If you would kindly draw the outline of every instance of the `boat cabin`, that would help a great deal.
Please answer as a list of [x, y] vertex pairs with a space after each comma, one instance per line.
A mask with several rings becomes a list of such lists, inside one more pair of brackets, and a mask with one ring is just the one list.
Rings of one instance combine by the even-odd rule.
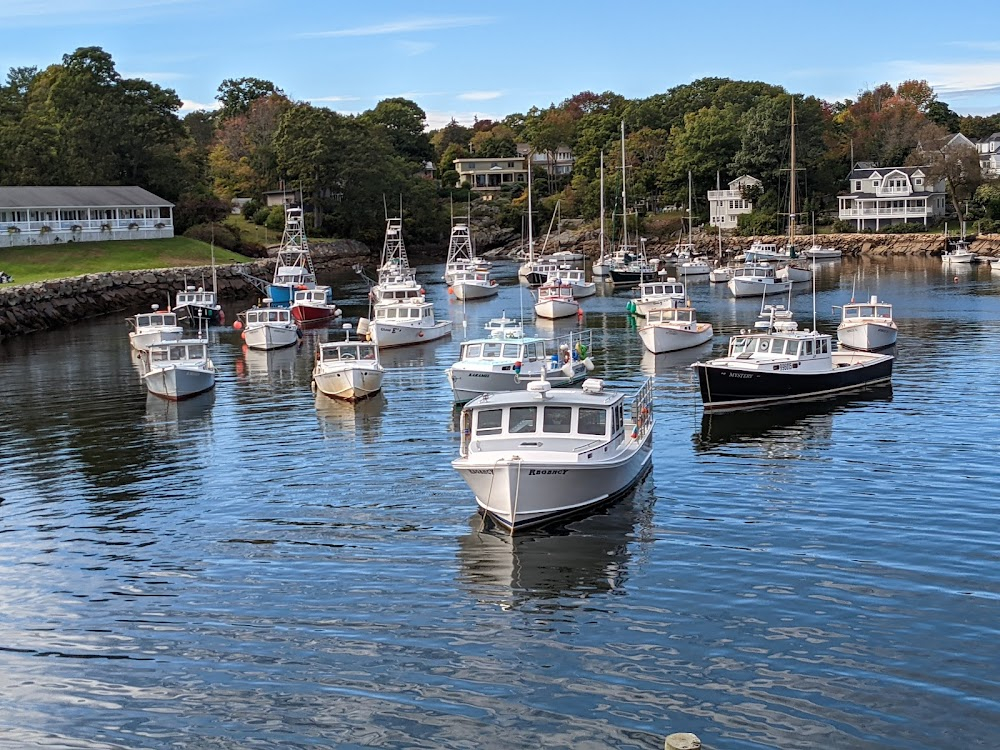
[[685, 288], [683, 283], [679, 282], [672, 278], [668, 278], [666, 281], [648, 282], [641, 283], [639, 287], [639, 298], [669, 298], [681, 300], [685, 299]]
[[843, 306], [843, 321], [848, 322], [861, 319], [880, 319], [889, 322], [892, 318], [892, 305], [884, 302], [878, 302], [874, 295], [868, 302], [856, 303], [850, 303]]
[[482, 360], [520, 362], [533, 362], [546, 359], [545, 341], [541, 339], [526, 339], [519, 341], [485, 340], [475, 340], [463, 343], [460, 352], [460, 360]]
[[293, 303], [308, 304], [325, 305], [328, 300], [328, 287], [319, 287], [321, 288], [295, 290], [294, 294]]
[[283, 324], [288, 324], [292, 323], [291, 312], [288, 308], [253, 308], [242, 313], [247, 325], [262, 325], [270, 323]]
[[564, 284], [556, 282], [550, 282], [539, 287], [539, 302], [550, 300], [559, 300], [574, 301], [575, 299], [572, 286], [568, 284]]
[[599, 450], [602, 444], [609, 444], [625, 438], [626, 418], [623, 394], [604, 392], [602, 380], [586, 380], [582, 390], [551, 390], [551, 384], [543, 381], [530, 384], [527, 392], [513, 392], [479, 397], [467, 404], [462, 413], [462, 438], [461, 455], [490, 451], [565, 451], [583, 453]]
[[453, 285], [460, 282], [476, 284], [482, 286], [495, 286], [496, 282], [491, 279], [488, 271], [478, 271], [472, 269], [455, 272], [453, 280]]
[[347, 361], [363, 361], [378, 362], [378, 347], [373, 343], [361, 341], [342, 341], [321, 344], [318, 353], [318, 361], [324, 363]]
[[585, 272], [579, 269], [569, 269], [563, 268], [557, 271], [549, 273], [548, 281], [553, 282], [558, 282], [560, 281], [573, 284], [586, 283]]
[[201, 288], [196, 291], [189, 290], [176, 293], [175, 307], [187, 306], [188, 305], [204, 307], [214, 307], [216, 303], [216, 296], [215, 292], [205, 291]]
[[397, 288], [388, 288], [380, 290], [379, 303], [396, 303], [406, 301], [423, 301], [424, 294], [422, 289], [414, 285]]
[[776, 273], [774, 268], [770, 266], [762, 264], [746, 264], [732, 269], [730, 278], [764, 279], [769, 279], [776, 280]]
[[273, 280], [274, 284], [283, 284], [295, 285], [308, 283], [312, 283], [314, 277], [306, 268], [299, 266], [284, 266], [277, 268]]
[[208, 358], [207, 343], [203, 341], [180, 341], [150, 344], [148, 351], [149, 361], [152, 367], [162, 367], [174, 363], [206, 360]]
[[696, 324], [696, 316], [694, 308], [679, 307], [674, 308], [657, 308], [649, 311], [647, 315], [647, 324], [675, 324], [688, 326]]
[[378, 303], [375, 307], [375, 319], [380, 322], [399, 323], [407, 322], [412, 323], [423, 320], [428, 321], [433, 325], [433, 305], [429, 303], [423, 303], [421, 297], [418, 304], [409, 304], [405, 305]]
[[151, 327], [177, 327], [177, 317], [175, 313], [169, 312], [153, 312], [140, 314], [135, 316], [135, 326], [137, 329]]

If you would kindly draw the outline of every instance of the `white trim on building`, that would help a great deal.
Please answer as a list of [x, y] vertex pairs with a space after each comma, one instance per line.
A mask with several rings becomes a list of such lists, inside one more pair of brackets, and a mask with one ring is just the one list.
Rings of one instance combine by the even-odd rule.
[[761, 187], [761, 180], [748, 175], [743, 175], [729, 182], [728, 190], [711, 190], [707, 193], [710, 209], [710, 224], [723, 229], [735, 229], [738, 225], [738, 219], [739, 215], [753, 212], [753, 202], [745, 199], [742, 191], [747, 187]]

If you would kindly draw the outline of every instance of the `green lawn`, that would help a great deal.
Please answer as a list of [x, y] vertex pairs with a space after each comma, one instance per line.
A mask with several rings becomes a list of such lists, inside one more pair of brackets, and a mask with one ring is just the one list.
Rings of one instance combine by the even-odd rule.
[[249, 221], [241, 215], [231, 215], [225, 219], [224, 223], [239, 230], [240, 235], [244, 240], [255, 242], [264, 246], [276, 245], [281, 242], [282, 233], [269, 230], [266, 227], [255, 224]]
[[[0, 238], [0, 270], [13, 276], [14, 284], [114, 271], [209, 265], [211, 261], [211, 248], [209, 244], [183, 237], [165, 239], [133, 240], [63, 243], [52, 245], [16, 247], [2, 247], [3, 238]], [[215, 247], [215, 261], [220, 264], [250, 261], [246, 257]]]

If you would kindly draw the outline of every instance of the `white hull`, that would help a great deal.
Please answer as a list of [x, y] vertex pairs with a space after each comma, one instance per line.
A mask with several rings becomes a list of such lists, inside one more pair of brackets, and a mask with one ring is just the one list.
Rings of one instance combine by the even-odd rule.
[[152, 370], [142, 377], [150, 394], [171, 400], [179, 400], [191, 397], [209, 390], [215, 386], [215, 370], [192, 367], [169, 366], [165, 368]]
[[376, 394], [381, 390], [384, 373], [382, 369], [375, 366], [366, 366], [360, 363], [352, 365], [341, 364], [322, 372], [314, 372], [313, 379], [318, 390], [326, 396], [351, 401], [363, 400]]
[[499, 291], [499, 286], [495, 283], [486, 285], [482, 284], [460, 282], [452, 284], [452, 290], [457, 300], [469, 300], [489, 298], [497, 295]]
[[452, 321], [441, 321], [432, 326], [408, 326], [397, 323], [392, 324], [376, 321], [370, 324], [372, 339], [381, 349], [427, 343], [450, 335], [452, 331]]
[[610, 276], [610, 265], [605, 262], [597, 261], [599, 262], [594, 263], [591, 270], [593, 276], [598, 277]]
[[570, 317], [576, 315], [580, 308], [579, 303], [574, 300], [556, 299], [548, 299], [536, 303], [534, 307], [536, 315], [541, 318], [550, 319], [556, 319]]
[[133, 332], [129, 333], [129, 340], [132, 347], [138, 351], [146, 351], [152, 344], [174, 342], [181, 339], [183, 331], [180, 327], [158, 330], [141, 333], [137, 333]]
[[639, 331], [640, 339], [647, 350], [654, 354], [659, 354], [681, 350], [697, 346], [711, 340], [714, 334], [711, 324], [705, 323], [698, 323], [693, 328], [672, 326], [666, 324], [642, 326]]
[[841, 324], [837, 331], [837, 339], [842, 346], [857, 350], [872, 351], [878, 350], [894, 345], [897, 340], [897, 328], [893, 325], [887, 325], [883, 323], [867, 322]]
[[643, 300], [635, 300], [635, 310], [633, 314], [642, 317], [647, 317], [650, 310], [677, 307], [683, 304], [683, 301], [672, 297], [662, 297], [662, 298]]
[[[527, 390], [528, 384], [540, 380], [540, 373], [524, 373], [518, 374], [511, 370], [493, 371], [462, 369], [456, 366], [446, 371], [456, 404], [463, 404], [483, 394], [493, 394]], [[560, 387], [572, 385], [582, 382], [593, 367], [593, 362], [583, 361], [573, 361], [571, 366], [563, 365], [554, 369], [546, 369], [545, 379], [554, 387]]]
[[248, 348], [260, 350], [271, 350], [293, 346], [299, 342], [299, 330], [294, 326], [289, 327], [285, 326], [262, 325], [246, 328], [243, 338]]
[[582, 299], [596, 294], [596, 285], [592, 282], [587, 282], [583, 283], [571, 283], [572, 292], [574, 299]]
[[991, 270], [1000, 271], [1000, 258], [998, 258], [990, 261]]
[[821, 260], [840, 259], [842, 255], [842, 251], [840, 249], [815, 246], [804, 251], [804, 255], [810, 258]]
[[734, 277], [728, 281], [728, 287], [734, 297], [759, 297], [765, 295], [787, 293], [791, 286], [791, 282], [785, 281], [773, 281], [765, 282], [748, 278]]
[[709, 276], [710, 282], [719, 283], [727, 283], [732, 277], [731, 269], [723, 267], [721, 268], [715, 268], [710, 271]]
[[557, 453], [532, 455], [524, 459], [493, 458], [486, 454], [482, 457], [486, 462], [471, 463], [466, 459], [459, 459], [451, 463], [475, 494], [477, 503], [482, 512], [504, 527], [517, 529], [585, 512], [592, 508], [615, 500], [627, 493], [642, 477], [650, 465], [652, 446], [652, 432], [647, 432], [641, 440], [628, 440], [623, 451], [613, 459], [585, 463], [578, 461], [575, 454], [568, 461]]
[[777, 269], [775, 276], [779, 281], [806, 282], [810, 281], [812, 277], [812, 273], [809, 269], [805, 269], [790, 265]]
[[689, 261], [680, 264], [675, 267], [678, 274], [682, 277], [709, 276], [712, 269], [707, 263], [696, 261]]
[[966, 264], [970, 264], [976, 261], [976, 254], [969, 252], [946, 254], [942, 255], [942, 260], [947, 263]]

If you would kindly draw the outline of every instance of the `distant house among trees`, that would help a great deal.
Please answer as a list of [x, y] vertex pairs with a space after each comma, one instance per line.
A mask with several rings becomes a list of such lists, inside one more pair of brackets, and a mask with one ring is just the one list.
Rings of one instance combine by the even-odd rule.
[[301, 195], [297, 189], [279, 189], [277, 190], [264, 191], [262, 195], [265, 206], [269, 207], [276, 206], [302, 206]]
[[940, 180], [935, 184], [929, 184], [925, 167], [880, 167], [872, 162], [858, 162], [848, 176], [849, 192], [839, 196], [839, 219], [854, 222], [858, 231], [865, 229], [877, 231], [892, 224], [913, 223], [931, 224], [946, 213], [945, 180]]
[[138, 186], [98, 186], [78, 187], [46, 186], [22, 187], [0, 187], [0, 236], [5, 235], [7, 246], [110, 240], [168, 238], [174, 236], [173, 204]]
[[991, 135], [976, 142], [975, 144], [980, 156], [980, 161], [984, 175], [988, 177], [995, 177], [1000, 176], [1000, 132], [991, 134]]
[[550, 177], [572, 174], [574, 159], [572, 151], [568, 146], [561, 146], [550, 153], [532, 151], [530, 144], [516, 144], [517, 155], [509, 157], [471, 157], [455, 159], [453, 163], [458, 176], [456, 188], [467, 182], [473, 191], [489, 195], [498, 191], [504, 187], [527, 183], [528, 161], [530, 157], [532, 166], [544, 168]]
[[742, 175], [728, 183], [728, 190], [711, 190], [707, 193], [710, 209], [710, 224], [723, 229], [735, 229], [738, 225], [738, 215], [752, 213], [755, 204], [746, 197], [748, 189], [760, 189], [763, 183], [758, 179], [749, 175]]

